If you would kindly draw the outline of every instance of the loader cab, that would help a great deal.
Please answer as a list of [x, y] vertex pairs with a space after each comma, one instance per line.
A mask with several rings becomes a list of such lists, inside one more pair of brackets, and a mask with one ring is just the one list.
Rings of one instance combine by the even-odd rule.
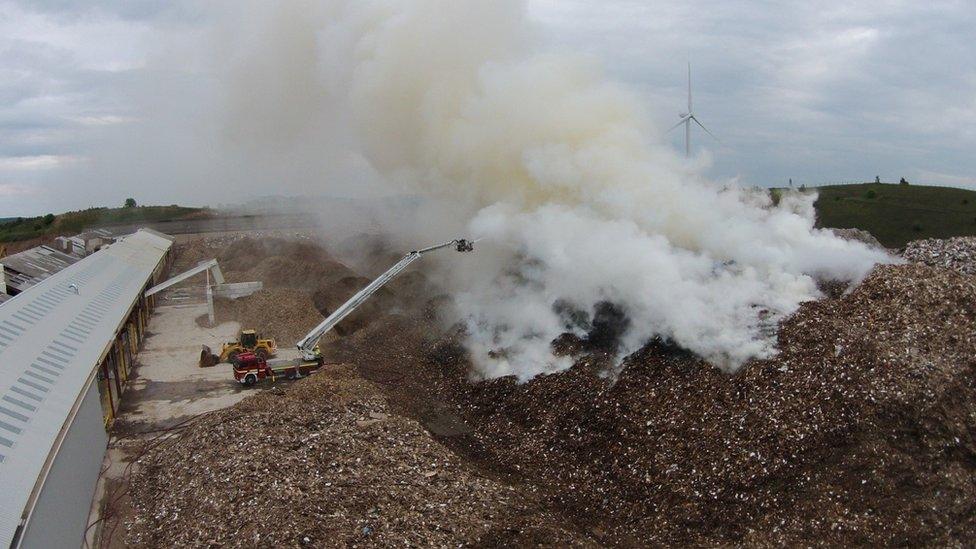
[[241, 346], [250, 349], [252, 349], [257, 346], [258, 336], [255, 330], [244, 330], [240, 333], [239, 342]]

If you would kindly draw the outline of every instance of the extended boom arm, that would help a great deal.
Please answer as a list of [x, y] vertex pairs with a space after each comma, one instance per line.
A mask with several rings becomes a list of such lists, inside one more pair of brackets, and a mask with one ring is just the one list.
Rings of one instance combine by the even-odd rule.
[[339, 307], [321, 323], [317, 326], [298, 342], [297, 346], [304, 359], [311, 360], [316, 358], [315, 348], [320, 338], [352, 312], [372, 295], [415, 261], [421, 258], [426, 253], [452, 246], [459, 252], [473, 251], [473, 242], [463, 239], [457, 239], [442, 244], [413, 251], [405, 255], [402, 259]]

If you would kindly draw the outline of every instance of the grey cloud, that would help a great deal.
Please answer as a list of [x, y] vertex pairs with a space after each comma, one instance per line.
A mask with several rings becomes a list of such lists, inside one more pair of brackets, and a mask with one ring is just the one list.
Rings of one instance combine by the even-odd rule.
[[174, 17], [179, 18], [185, 7], [192, 7], [186, 2], [170, 0], [18, 0], [12, 3], [23, 8], [43, 13], [65, 20], [70, 20], [84, 14], [105, 14], [132, 21], [165, 19]]
[[[547, 46], [572, 49], [602, 60], [613, 77], [637, 87], [660, 128], [671, 126], [684, 105], [685, 61], [693, 62], [696, 113], [723, 140], [719, 144], [698, 132], [692, 143], [709, 151], [714, 163], [709, 174], [718, 179], [738, 177], [746, 184], [775, 185], [788, 180], [811, 183], [897, 177], [971, 186], [976, 173], [976, 41], [976, 5], [969, 1], [919, 2], [881, 0], [861, 2], [678, 1], [529, 0], [529, 7]], [[212, 84], [214, 61], [194, 59], [178, 50], [211, 24], [209, 2], [24, 0], [0, 5], [0, 11], [39, 14], [56, 27], [101, 20], [148, 29], [140, 44], [108, 44], [128, 53], [143, 48], [144, 65], [115, 70], [79, 66], [77, 53], [40, 41], [5, 41], [0, 50], [0, 156], [58, 155], [97, 156], [85, 169], [53, 170], [32, 178], [29, 184], [44, 186], [44, 199], [26, 195], [0, 196], [0, 216], [76, 207], [88, 200], [114, 200], [118, 185], [145, 185], [147, 195], [164, 202], [206, 200], [196, 190], [219, 177], [247, 179], [251, 174], [213, 168], [228, 151], [213, 151], [173, 169], [166, 160], [202, 147], [222, 130], [194, 120], [206, 108], [226, 108]], [[279, 168], [270, 168], [241, 190], [258, 194], [287, 174], [300, 177], [314, 167]], [[115, 117], [135, 121], [104, 127], [84, 124], [85, 117]], [[169, 96], [195, 100], [156, 119]], [[141, 155], [139, 147], [159, 147], [159, 155]], [[187, 137], [181, 142], [169, 142], [182, 131]], [[11, 184], [10, 176], [0, 173], [0, 183]], [[111, 40], [93, 33], [91, 42]], [[669, 136], [678, 148], [680, 136]]]
[[976, 7], [970, 2], [866, 2], [852, 3], [768, 2], [615, 2], [611, 4], [573, 0], [538, 4], [537, 13], [552, 40], [582, 48], [603, 59], [620, 79], [639, 83], [649, 98], [649, 107], [668, 123], [684, 104], [684, 61], [693, 62], [697, 112], [725, 141], [720, 146], [699, 135], [695, 141], [714, 151], [713, 176], [743, 176], [747, 183], [780, 184], [787, 178], [810, 182], [865, 179], [877, 172], [885, 177], [918, 176], [935, 165], [970, 174], [976, 173], [976, 163], [968, 153], [975, 143], [972, 117], [976, 86], [976, 53], [971, 32], [976, 26]]

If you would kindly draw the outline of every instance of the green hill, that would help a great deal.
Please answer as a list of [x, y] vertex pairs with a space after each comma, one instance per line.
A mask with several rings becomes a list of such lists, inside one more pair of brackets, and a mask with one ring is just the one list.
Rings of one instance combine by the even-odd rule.
[[210, 215], [208, 209], [172, 206], [146, 206], [115, 208], [92, 208], [55, 215], [51, 214], [44, 216], [21, 218], [10, 218], [0, 221], [0, 242], [14, 242], [33, 239], [50, 235], [65, 235], [76, 234], [87, 229], [119, 224], [180, 219]]
[[957, 188], [911, 185], [867, 183], [818, 187], [816, 191], [819, 195], [816, 205], [818, 227], [857, 228], [868, 231], [887, 247], [902, 248], [908, 241], [925, 238], [943, 238], [976, 235], [976, 192]]

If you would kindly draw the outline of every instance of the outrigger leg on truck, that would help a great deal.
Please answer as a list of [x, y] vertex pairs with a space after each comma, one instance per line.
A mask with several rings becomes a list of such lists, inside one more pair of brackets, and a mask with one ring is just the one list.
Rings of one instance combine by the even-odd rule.
[[415, 261], [430, 252], [454, 246], [457, 252], [469, 252], [473, 250], [474, 242], [466, 239], [457, 239], [445, 243], [409, 252], [402, 259], [339, 307], [296, 344], [301, 357], [294, 360], [278, 360], [270, 361], [253, 353], [241, 353], [233, 364], [235, 379], [247, 387], [265, 379], [290, 378], [302, 377], [321, 367], [323, 359], [318, 343], [321, 338], [325, 334], [363, 303], [372, 295]]

